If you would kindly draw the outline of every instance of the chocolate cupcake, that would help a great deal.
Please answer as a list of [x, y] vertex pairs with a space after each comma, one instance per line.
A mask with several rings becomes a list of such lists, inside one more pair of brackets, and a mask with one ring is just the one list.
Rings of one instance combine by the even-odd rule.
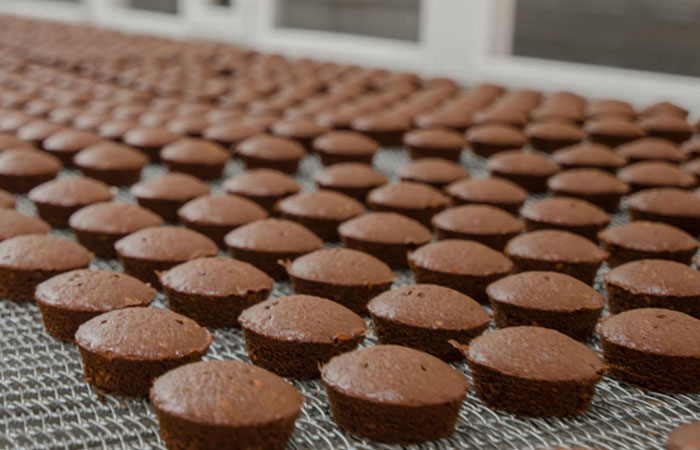
[[315, 251], [296, 258], [293, 262], [287, 264], [286, 269], [295, 293], [313, 295], [333, 300], [357, 313], [361, 314], [366, 312], [366, 305], [369, 300], [379, 294], [389, 289], [396, 277], [389, 267], [377, 258], [363, 252], [349, 249], [326, 249]]
[[645, 259], [664, 259], [678, 262], [689, 265], [700, 245], [696, 238], [682, 230], [673, 226], [662, 223], [643, 221], [637, 221], [607, 229], [600, 232], [598, 238], [604, 249], [610, 253], [610, 258], [606, 261], [611, 268], [631, 261]]
[[566, 122], [546, 121], [544, 122], [536, 122], [529, 125], [525, 128], [525, 133], [532, 147], [538, 150], [551, 153], [556, 150], [576, 144], [582, 141], [586, 136], [579, 126]]
[[169, 173], [163, 176], [142, 181], [132, 186], [130, 192], [136, 199], [139, 205], [151, 210], [170, 223], [178, 220], [177, 212], [184, 204], [193, 199], [209, 194], [210, 190], [209, 186], [205, 183], [191, 175], [179, 173]]
[[385, 185], [388, 181], [386, 177], [376, 171], [370, 166], [365, 164], [349, 162], [335, 164], [315, 173], [313, 178], [319, 189], [331, 190], [339, 192], [362, 202], [366, 201], [367, 194], [374, 188]]
[[346, 353], [334, 358], [322, 368], [321, 377], [327, 392], [335, 423], [348, 432], [362, 437], [393, 444], [406, 444], [435, 440], [452, 435], [461, 405], [470, 387], [465, 376], [439, 359], [429, 354], [405, 347], [392, 345], [381, 345]]
[[292, 174], [296, 172], [300, 161], [306, 153], [303, 146], [293, 140], [267, 135], [257, 135], [246, 139], [237, 146], [236, 152], [236, 156], [240, 157], [247, 169], [267, 168], [278, 170], [285, 173]]
[[671, 102], [663, 101], [662, 102], [658, 102], [648, 106], [639, 111], [639, 116], [642, 117], [661, 116], [670, 115], [678, 117], [685, 118], [688, 116], [688, 110]]
[[430, 230], [414, 220], [400, 214], [388, 212], [376, 212], [359, 216], [342, 223], [337, 229], [344, 247], [366, 252], [381, 260], [391, 267], [395, 268], [408, 266], [407, 252], [429, 242], [432, 238]]
[[557, 196], [571, 197], [583, 200], [595, 205], [609, 212], [615, 212], [623, 195], [629, 194], [630, 188], [626, 182], [622, 181], [610, 173], [596, 169], [573, 169], [558, 173], [548, 179], [547, 184], [550, 191]]
[[695, 131], [694, 127], [684, 118], [671, 115], [654, 115], [656, 116], [642, 118], [639, 122], [639, 126], [650, 136], [669, 140], [675, 143], [680, 144], [691, 138]]
[[629, 262], [619, 266], [606, 273], [603, 278], [606, 285], [610, 310], [614, 314], [632, 309], [649, 307], [671, 309], [688, 314], [696, 318], [700, 318], [700, 272], [686, 265], [674, 261], [650, 259]]
[[413, 122], [416, 127], [423, 129], [436, 128], [449, 129], [463, 133], [474, 124], [471, 114], [465, 114], [458, 108], [439, 108], [439, 109], [419, 114], [414, 118]]
[[485, 290], [487, 285], [496, 280], [509, 274], [513, 268], [513, 263], [501, 253], [478, 242], [454, 239], [449, 239], [427, 244], [408, 254], [408, 261], [416, 283], [436, 284], [448, 287], [463, 293], [482, 303], [487, 301]]
[[110, 271], [81, 269], [64, 273], [51, 278], [37, 286], [34, 296], [39, 308], [46, 331], [55, 338], [66, 341], [73, 341], [76, 332], [80, 325], [96, 316], [109, 311], [130, 307], [148, 307], [155, 297], [156, 290], [129, 275]]
[[62, 167], [62, 164], [59, 159], [49, 154], [28, 148], [19, 148], [2, 151], [0, 154], [0, 188], [4, 189], [10, 192], [21, 193], [25, 193], [37, 186], [55, 178]]
[[211, 334], [191, 319], [171, 311], [153, 308], [134, 307], [116, 310], [99, 315], [80, 325], [75, 335], [75, 340], [80, 352], [86, 381], [102, 392], [131, 397], [146, 397], [154, 380], [163, 374], [179, 366], [192, 362], [199, 361], [206, 352], [213, 339]]
[[215, 180], [222, 176], [225, 165], [229, 158], [229, 153], [222, 147], [217, 144], [201, 139], [186, 138], [177, 140], [163, 147], [159, 154], [160, 160], [167, 166], [170, 171], [186, 173], [205, 180]]
[[501, 208], [515, 215], [519, 213], [520, 208], [528, 197], [528, 193], [518, 185], [508, 180], [495, 177], [478, 179], [466, 179], [455, 182], [449, 185], [445, 190], [450, 196], [454, 204], [458, 205], [469, 204], [483, 204]]
[[4, 190], [0, 189], [0, 208], [7, 208], [11, 209], [15, 207], [15, 200], [14, 196], [10, 193]]
[[610, 216], [600, 208], [586, 201], [578, 199], [565, 197], [550, 197], [528, 204], [521, 209], [521, 214], [524, 220], [527, 231], [533, 231], [545, 229], [554, 229], [567, 231], [581, 235], [593, 241], [597, 240], [597, 233], [607, 226], [610, 222]]
[[687, 191], [671, 188], [658, 188], [641, 191], [628, 197], [628, 207], [631, 220], [645, 220], [666, 223], [680, 228], [694, 235], [700, 234], [700, 198], [692, 193]]
[[586, 340], [591, 336], [605, 305], [605, 298], [588, 285], [566, 274], [546, 271], [530, 271], [508, 276], [489, 285], [486, 291], [494, 311], [495, 325], [500, 328], [516, 326], [537, 326], [554, 329], [577, 340]]
[[700, 441], [700, 421], [693, 422], [681, 425], [675, 428], [669, 433], [666, 445], [666, 450], [693, 450], [697, 445], [698, 441]]
[[[680, 148], [684, 153], [688, 154], [690, 158], [696, 158], [700, 156], [700, 136], [695, 138], [691, 139], [682, 144]], [[698, 129], [700, 133], [700, 128], [698, 128]]]
[[0, 242], [18, 236], [36, 234], [46, 234], [51, 230], [51, 226], [42, 219], [24, 214], [10, 208], [0, 208]]
[[665, 139], [649, 137], [636, 140], [630, 143], [619, 146], [616, 150], [617, 154], [627, 159], [631, 163], [646, 161], [663, 161], [675, 164], [678, 164], [688, 159], [688, 156], [673, 143]]
[[379, 149], [379, 143], [373, 139], [361, 133], [351, 131], [337, 130], [325, 133], [314, 139], [312, 146], [314, 151], [318, 154], [321, 160], [322, 164], [328, 166], [340, 163], [346, 163], [350, 162], [361, 163], [371, 165], [374, 155]]
[[449, 198], [433, 187], [421, 183], [409, 182], [402, 182], [394, 184], [390, 184], [376, 188], [367, 195], [367, 203], [374, 211], [387, 211], [399, 213], [418, 221], [428, 227], [433, 216], [448, 206]]
[[15, 148], [21, 148], [30, 147], [31, 143], [27, 141], [23, 140], [19, 138], [13, 134], [3, 133], [0, 132], [0, 152], [10, 149]]
[[381, 344], [389, 344], [402, 345], [426, 352], [446, 361], [461, 360], [462, 354], [448, 342], [452, 340], [465, 345], [488, 328], [491, 317], [478, 303], [469, 297], [454, 290], [442, 286], [429, 284], [418, 284], [403, 287], [383, 293], [371, 300], [367, 306], [375, 326], [375, 332]]
[[29, 192], [28, 197], [36, 206], [39, 216], [55, 227], [63, 228], [68, 227], [69, 217], [75, 212], [83, 207], [97, 202], [110, 201], [114, 194], [110, 187], [102, 182], [85, 177], [75, 177], [57, 179], [40, 185], [34, 188]]
[[103, 138], [91, 132], [69, 129], [63, 129], [52, 134], [42, 141], [42, 149], [57, 157], [65, 166], [70, 167], [73, 165], [73, 157], [80, 151], [90, 146], [103, 141]]
[[84, 175], [104, 182], [113, 186], [129, 186], [139, 181], [143, 167], [148, 163], [148, 159], [143, 153], [130, 147], [110, 142], [103, 142], [86, 148], [78, 153], [73, 160], [74, 164]]
[[397, 147], [402, 145], [404, 134], [410, 130], [411, 126], [411, 120], [401, 114], [383, 113], [375, 114], [365, 115], [354, 118], [351, 123], [351, 126], [354, 131], [362, 133], [375, 140], [383, 147]]
[[154, 286], [160, 287], [157, 272], [165, 271], [184, 262], [203, 257], [216, 255], [218, 249], [215, 243], [204, 235], [185, 228], [167, 226], [145, 228], [135, 232], [117, 241], [114, 246], [125, 272], [137, 278]]
[[309, 152], [313, 150], [312, 142], [319, 136], [329, 131], [329, 129], [313, 121], [306, 119], [296, 119], [292, 120], [282, 120], [274, 123], [270, 129], [272, 134], [279, 137], [295, 140], [305, 148]]
[[156, 379], [150, 393], [150, 399], [159, 422], [160, 433], [168, 448], [176, 449], [239, 448], [255, 448], [275, 450], [283, 450], [294, 429], [294, 424], [302, 408], [303, 396], [292, 386], [279, 377], [263, 369], [238, 361], [204, 361], [183, 366], [171, 371]]
[[273, 280], [260, 270], [245, 262], [220, 257], [196, 258], [159, 274], [160, 281], [167, 298], [169, 309], [191, 318], [201, 325], [209, 327], [238, 327], [238, 315], [245, 309], [266, 299], [272, 290]]
[[546, 191], [547, 187], [546, 183], [548, 178], [560, 171], [559, 165], [550, 161], [542, 155], [516, 150], [510, 151], [502, 152], [489, 158], [487, 162], [487, 168], [492, 176], [504, 178], [509, 180], [519, 185], [523, 188], [531, 192], [542, 192]]
[[314, 192], [296, 194], [279, 201], [274, 208], [283, 218], [295, 221], [307, 227], [318, 236], [325, 240], [332, 241], [338, 240], [338, 226], [342, 223], [365, 212], [364, 206], [356, 200], [334, 191], [319, 190]]
[[681, 169], [690, 174], [691, 174], [697, 178], [700, 177], [700, 158], [696, 158], [696, 159], [682, 165]]
[[539, 230], [515, 237], [506, 245], [505, 254], [514, 262], [517, 272], [532, 271], [554, 271], [564, 273], [592, 285], [599, 268], [609, 255], [606, 251], [601, 250], [591, 241], [579, 235], [559, 230]]
[[623, 101], [611, 99], [603, 99], [599, 100], [591, 101], [586, 105], [586, 117], [589, 119], [593, 119], [601, 117], [608, 117], [612, 116], [623, 117], [633, 121], [636, 117], [636, 112], [631, 104]]
[[497, 153], [509, 150], [518, 149], [522, 148], [527, 142], [527, 138], [523, 132], [516, 128], [508, 125], [494, 124], [487, 124], [473, 127], [467, 131], [466, 138], [472, 151], [478, 155], [484, 157], [489, 157]]
[[434, 216], [432, 220], [432, 225], [436, 232], [438, 240], [453, 239], [459, 239], [477, 241], [496, 250], [502, 251], [509, 240], [521, 233], [525, 227], [517, 218], [502, 209], [491, 206], [474, 204], [476, 205], [464, 205], [448, 209]]
[[600, 118], [586, 122], [584, 129], [591, 142], [613, 147], [620, 146], [644, 137], [646, 134], [645, 130], [630, 120], [614, 117], [602, 117]]
[[451, 130], [435, 128], [413, 130], [405, 134], [403, 138], [403, 144], [407, 149], [411, 158], [415, 160], [423, 158], [439, 158], [451, 161], [459, 161], [462, 150], [466, 145], [466, 140], [460, 133]]
[[161, 149], [167, 145], [181, 138], [181, 134], [170, 131], [162, 127], [156, 127], [136, 126], [124, 133], [121, 139], [124, 143], [136, 148], [148, 156], [151, 161], [158, 161]]
[[700, 320], [683, 313], [666, 309], [644, 308], [624, 312], [605, 318], [599, 329], [604, 356], [610, 375], [630, 384], [654, 391], [682, 393], [700, 392]]
[[33, 234], [14, 237], [0, 242], [0, 297], [15, 301], [33, 301], [35, 288], [38, 284], [54, 276], [68, 271], [87, 267], [93, 257], [89, 251], [79, 244], [52, 236], [41, 234]]
[[668, 188], [691, 189], [697, 184], [697, 179], [694, 175], [683, 170], [676, 165], [667, 162], [659, 161], [644, 161], [633, 164], [621, 169], [618, 173], [618, 178], [624, 182], [629, 184], [633, 191], [639, 191], [644, 189], [659, 188]]
[[242, 196], [257, 203], [272, 214], [274, 205], [280, 200], [288, 196], [296, 194], [300, 191], [300, 187], [296, 181], [292, 178], [279, 171], [270, 169], [255, 169], [236, 176], [229, 179], [224, 183], [224, 187], [227, 193]]
[[500, 409], [527, 416], [547, 416], [562, 417], [581, 414], [587, 410], [595, 393], [595, 387], [605, 371], [605, 366], [597, 354], [581, 343], [555, 330], [539, 327], [522, 326], [507, 328], [487, 333], [473, 340], [468, 348], [462, 347], [472, 373], [476, 395], [491, 408]]
[[442, 189], [452, 183], [469, 177], [469, 172], [458, 164], [452, 162], [441, 158], [429, 158], [425, 157], [402, 167], [396, 173], [402, 181], [422, 183], [430, 185], [438, 189]]
[[589, 143], [584, 143], [557, 150], [552, 154], [553, 160], [565, 170], [583, 168], [598, 169], [614, 173], [620, 168], [627, 164], [627, 159], [621, 156], [608, 147], [599, 144]]
[[37, 119], [26, 124], [17, 130], [16, 135], [23, 143], [20, 145], [25, 146], [29, 143], [36, 146], [41, 146], [44, 140], [56, 132], [66, 129], [65, 126], [57, 124], [41, 119]]
[[276, 279], [287, 278], [286, 269], [279, 263], [285, 261], [290, 262], [300, 256], [322, 248], [323, 241], [307, 228], [295, 222], [279, 219], [270, 218], [256, 221], [242, 226], [227, 234], [224, 240], [232, 256], [236, 259], [250, 263]]
[[248, 124], [225, 122], [211, 124], [202, 131], [202, 138], [213, 141], [222, 146], [226, 147], [230, 152], [235, 152], [239, 143], [248, 138], [264, 133], [264, 128], [259, 126]]
[[116, 258], [114, 247], [115, 242], [129, 234], [145, 228], [163, 225], [163, 219], [149, 210], [135, 205], [117, 202], [99, 202], [80, 209], [69, 217], [69, 226], [75, 234], [78, 241], [97, 256], [103, 258]]
[[335, 356], [355, 349], [364, 340], [367, 329], [365, 321], [352, 311], [337, 303], [323, 298], [306, 295], [295, 295], [267, 300], [251, 307], [242, 312], [239, 318], [245, 340], [249, 358], [255, 364], [282, 376], [300, 379], [311, 379], [320, 377], [320, 366]]
[[191, 116], [184, 117], [182, 116], [177, 116], [165, 123], [164, 127], [169, 131], [192, 137], [201, 137], [204, 129], [206, 129], [211, 124], [205, 117]]
[[[97, 129], [96, 134], [105, 139], [115, 140], [113, 141], [123, 142], [123, 139], [126, 134], [133, 129], [139, 126], [137, 122], [130, 120], [113, 119], [104, 123]], [[132, 142], [136, 142], [135, 137], [132, 137]]]

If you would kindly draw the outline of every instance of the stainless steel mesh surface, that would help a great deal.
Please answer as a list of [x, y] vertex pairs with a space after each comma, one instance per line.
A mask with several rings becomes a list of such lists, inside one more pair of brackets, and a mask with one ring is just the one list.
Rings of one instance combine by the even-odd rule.
[[[164, 448], [153, 411], [147, 401], [99, 395], [84, 381], [79, 354], [74, 344], [57, 341], [44, 331], [36, 304], [0, 300], [0, 448]], [[570, 419], [531, 419], [491, 410], [471, 393], [465, 401], [455, 432], [450, 438], [421, 445], [414, 448], [516, 449], [541, 449], [556, 446], [577, 446], [611, 449], [661, 449], [667, 433], [674, 426], [700, 418], [700, 395], [669, 395], [645, 392], [605, 377], [599, 385], [590, 410], [584, 415]], [[305, 404], [289, 444], [290, 449], [385, 448], [389, 446], [359, 439], [347, 434], [334, 425], [324, 389], [318, 381], [293, 383], [305, 395]], [[233, 329], [213, 330], [215, 339], [205, 359], [232, 359], [248, 361], [241, 332]], [[375, 161], [378, 170], [392, 177], [397, 168], [409, 161], [403, 150], [382, 150]], [[321, 167], [315, 156], [307, 156], [297, 177], [305, 190], [313, 189], [311, 175]], [[465, 153], [462, 162], [476, 178], [485, 175], [484, 160]], [[288, 283], [275, 283], [272, 297], [293, 294]], [[91, 267], [120, 270], [119, 262], [97, 259]], [[400, 271], [396, 287], [412, 283], [410, 271]], [[18, 209], [35, 214], [32, 204], [23, 197], [18, 199]], [[163, 173], [164, 167], [150, 165], [143, 174], [148, 178]], [[243, 171], [238, 162], [230, 162], [226, 171], [227, 177]], [[627, 220], [626, 213], [617, 213], [612, 223], [618, 224]], [[123, 201], [134, 202], [126, 190], [121, 190], [118, 198]], [[600, 353], [599, 341], [595, 337], [587, 344]], [[153, 306], [165, 307], [164, 297], [160, 293]], [[73, 239], [72, 232], [61, 230], [52, 233]], [[469, 376], [466, 363], [454, 365]], [[376, 339], [370, 335], [364, 345], [376, 345]], [[212, 184], [214, 192], [221, 192], [221, 182]], [[76, 176], [75, 172], [66, 170], [60, 176]], [[595, 285], [602, 293], [603, 287], [599, 276]]]

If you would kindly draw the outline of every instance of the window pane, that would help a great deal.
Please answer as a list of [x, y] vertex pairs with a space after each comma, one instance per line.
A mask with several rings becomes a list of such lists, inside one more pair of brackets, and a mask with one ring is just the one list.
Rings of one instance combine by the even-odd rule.
[[517, 0], [513, 53], [519, 55], [662, 72], [700, 76], [700, 61], [696, 44], [700, 41], [700, 1], [693, 0]]
[[130, 8], [166, 13], [171, 14], [177, 14], [178, 10], [177, 4], [177, 0], [130, 0]]
[[417, 41], [418, 39], [420, 0], [277, 0], [277, 6], [278, 10], [277, 25], [281, 27], [298, 28], [363, 35]]

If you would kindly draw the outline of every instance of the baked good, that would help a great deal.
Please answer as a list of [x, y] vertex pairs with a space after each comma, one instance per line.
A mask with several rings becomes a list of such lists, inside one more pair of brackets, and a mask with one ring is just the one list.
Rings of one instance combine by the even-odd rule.
[[238, 315], [245, 309], [266, 299], [272, 290], [273, 280], [263, 272], [248, 263], [228, 258], [216, 257], [210, 257], [190, 260], [159, 274], [160, 281], [167, 298], [169, 309], [191, 318], [201, 325], [209, 327], [238, 327]]
[[342, 223], [338, 228], [338, 233], [343, 244], [347, 248], [363, 251], [372, 255], [394, 268], [407, 266], [407, 252], [427, 243], [432, 239], [430, 230], [418, 222], [400, 214], [389, 212], [374, 212], [353, 218]]
[[343, 354], [334, 358], [322, 368], [321, 377], [327, 392], [334, 420], [336, 424], [350, 433], [375, 440], [395, 444], [406, 444], [434, 440], [448, 436], [452, 433], [463, 401], [470, 386], [464, 375], [432, 355], [405, 347], [392, 345], [380, 345]]
[[468, 130], [466, 134], [466, 139], [471, 150], [476, 154], [483, 157], [489, 157], [497, 153], [509, 150], [519, 149], [526, 145], [528, 139], [523, 132], [517, 128], [509, 125], [499, 124], [485, 124], [473, 127]]
[[688, 140], [679, 147], [684, 152], [689, 155], [690, 158], [697, 158], [700, 154], [700, 137], [696, 137]]
[[282, 279], [287, 277], [286, 269], [279, 263], [285, 261], [289, 262], [300, 256], [322, 248], [324, 242], [306, 227], [295, 222], [282, 219], [270, 218], [255, 221], [237, 228], [226, 235], [224, 241], [232, 256], [236, 259], [250, 263], [276, 279]]
[[0, 242], [10, 238], [23, 235], [38, 234], [46, 234], [51, 230], [51, 226], [43, 220], [37, 217], [26, 215], [11, 208], [0, 208]]
[[22, 141], [21, 146], [27, 146], [27, 143], [40, 147], [45, 139], [57, 132], [66, 128], [65, 126], [41, 119], [36, 119], [24, 125], [17, 130], [16, 135], [17, 138]]
[[240, 157], [247, 169], [267, 168], [277, 170], [285, 173], [292, 174], [296, 172], [300, 161], [306, 153], [302, 145], [293, 140], [284, 138], [263, 134], [250, 137], [240, 142], [236, 149], [235, 155]]
[[455, 182], [447, 186], [445, 190], [452, 200], [454, 204], [458, 205], [467, 204], [481, 204], [494, 206], [505, 210], [516, 216], [519, 212], [520, 208], [528, 197], [528, 192], [516, 184], [506, 179], [493, 177], [479, 179], [466, 179]]
[[182, 134], [174, 132], [162, 127], [135, 126], [124, 133], [121, 139], [124, 143], [141, 151], [145, 154], [154, 162], [158, 161], [161, 149], [167, 145], [181, 138]]
[[611, 254], [607, 262], [611, 268], [631, 261], [645, 259], [663, 259], [675, 261], [689, 265], [699, 247], [700, 243], [695, 237], [676, 227], [659, 222], [636, 221], [621, 225], [603, 230], [597, 236], [604, 249]]
[[600, 208], [584, 200], [566, 197], [550, 197], [525, 205], [521, 210], [521, 215], [524, 220], [527, 231], [534, 231], [544, 229], [557, 229], [579, 234], [593, 241], [597, 240], [597, 233], [610, 223], [610, 216]]
[[177, 116], [166, 122], [164, 127], [170, 131], [191, 137], [198, 138], [202, 136], [203, 130], [207, 128], [211, 123], [204, 117], [192, 115], [190, 116]]
[[225, 165], [229, 158], [229, 153], [220, 145], [201, 139], [185, 138], [177, 140], [166, 145], [160, 150], [159, 157], [162, 162], [167, 166], [170, 171], [190, 174], [198, 178], [206, 180], [215, 180], [222, 176]]
[[609, 255], [606, 251], [599, 249], [595, 243], [577, 234], [560, 230], [540, 230], [523, 234], [512, 239], [506, 246], [505, 253], [513, 262], [518, 272], [529, 271], [555, 271], [570, 275], [588, 284], [592, 285], [599, 268]]
[[459, 161], [462, 150], [466, 145], [466, 141], [462, 134], [452, 130], [436, 128], [430, 128], [426, 129], [418, 129], [407, 132], [403, 138], [403, 144], [407, 149], [411, 158], [415, 160], [423, 158], [439, 158], [455, 162]]
[[94, 256], [81, 245], [68, 240], [42, 234], [33, 234], [13, 237], [0, 242], [0, 297], [15, 301], [32, 301], [34, 297], [34, 290], [38, 284], [58, 274], [72, 270], [87, 267]]
[[604, 356], [610, 375], [623, 381], [652, 391], [673, 392], [700, 392], [700, 320], [683, 313], [666, 309], [652, 308], [642, 308], [623, 312], [606, 318], [601, 324], [599, 331]]
[[673, 261], [653, 259], [646, 259], [629, 262], [616, 267], [603, 275], [608, 295], [608, 301], [611, 312], [616, 313], [637, 308], [663, 308], [676, 310], [690, 315], [696, 318], [700, 318], [700, 272], [686, 265]]
[[9, 208], [11, 209], [15, 207], [15, 199], [14, 197], [11, 193], [4, 190], [0, 189], [0, 208]]
[[463, 205], [445, 210], [433, 217], [432, 225], [436, 232], [438, 240], [451, 239], [459, 239], [477, 241], [501, 252], [509, 240], [522, 232], [525, 228], [522, 222], [508, 212], [494, 206], [474, 204], [475, 205]]
[[177, 212], [186, 202], [210, 193], [210, 188], [206, 183], [191, 175], [180, 173], [168, 173], [159, 177], [142, 181], [132, 186], [130, 192], [136, 199], [139, 205], [152, 211], [159, 215], [167, 222], [174, 222], [178, 220]]
[[148, 163], [148, 159], [143, 153], [128, 146], [109, 142], [103, 142], [88, 147], [76, 154], [73, 160], [74, 165], [86, 176], [102, 181], [113, 186], [129, 186], [139, 181], [143, 167]]
[[239, 320], [243, 333], [249, 358], [255, 364], [282, 376], [300, 379], [311, 379], [320, 377], [320, 366], [339, 354], [354, 350], [363, 341], [367, 332], [367, 325], [362, 318], [347, 308], [333, 301], [309, 295], [294, 295], [270, 299], [250, 307], [241, 313]]
[[313, 177], [314, 181], [319, 189], [331, 190], [339, 192], [362, 202], [366, 201], [367, 194], [374, 188], [385, 185], [388, 181], [385, 176], [375, 171], [371, 166], [361, 163], [347, 162], [349, 163], [338, 163], [316, 172]]
[[324, 249], [305, 254], [286, 264], [286, 269], [291, 281], [291, 285], [295, 293], [313, 295], [333, 300], [361, 315], [366, 311], [366, 305], [369, 300], [379, 294], [389, 289], [396, 277], [389, 267], [378, 259], [366, 253], [350, 249], [337, 249]]
[[559, 165], [550, 161], [545, 157], [539, 154], [517, 150], [505, 151], [491, 157], [487, 160], [487, 168], [492, 176], [504, 178], [509, 180], [519, 185], [530, 192], [544, 192], [547, 188], [546, 182], [549, 177], [560, 171]]
[[700, 440], [700, 420], [675, 427], [669, 434], [666, 444], [666, 450], [692, 450], [696, 449]]
[[150, 400], [154, 407], [160, 428], [160, 433], [168, 448], [175, 450], [201, 450], [215, 448], [254, 448], [276, 450], [283, 450], [293, 432], [296, 419], [301, 411], [303, 400], [301, 393], [281, 378], [263, 369], [242, 362], [229, 361], [206, 361], [185, 365], [169, 372], [154, 381], [150, 394]]
[[383, 147], [396, 147], [402, 145], [404, 134], [410, 130], [411, 126], [411, 120], [405, 116], [397, 113], [374, 113], [376, 114], [360, 115], [352, 120], [351, 126], [354, 131], [362, 133], [375, 140]]
[[259, 134], [263, 134], [265, 130], [263, 127], [250, 124], [244, 124], [236, 122], [226, 122], [214, 123], [210, 125], [202, 131], [202, 138], [213, 141], [222, 146], [226, 147], [230, 152], [235, 152], [239, 143], [248, 138]]
[[155, 297], [157, 290], [130, 276], [122, 273], [102, 270], [78, 269], [58, 275], [38, 284], [34, 296], [41, 313], [42, 321], [47, 332], [57, 339], [73, 342], [76, 331], [80, 325], [96, 316], [109, 311], [130, 307], [148, 307]]
[[290, 120], [282, 120], [274, 123], [270, 128], [271, 134], [281, 137], [295, 140], [303, 146], [309, 152], [313, 150], [312, 142], [319, 136], [329, 131], [328, 128], [308, 119], [292, 119]]
[[598, 144], [586, 142], [555, 151], [552, 155], [553, 160], [565, 170], [580, 168], [587, 168], [603, 170], [614, 173], [621, 167], [627, 165], [627, 159], [614, 152], [611, 148]]
[[469, 178], [469, 172], [458, 164], [441, 158], [425, 157], [401, 167], [396, 173], [402, 181], [407, 181], [428, 184], [438, 189], [442, 189], [448, 185], [454, 182], [462, 179]]
[[292, 178], [285, 174], [279, 171], [270, 169], [253, 169], [228, 179], [223, 185], [227, 193], [242, 196], [257, 203], [271, 213], [276, 202], [288, 196], [298, 193], [301, 189], [297, 182]]
[[658, 188], [641, 191], [628, 197], [628, 207], [631, 220], [644, 220], [662, 222], [678, 227], [694, 235], [700, 234], [700, 198], [692, 193], [687, 191], [673, 188]]
[[665, 139], [650, 137], [646, 137], [620, 146], [616, 149], [616, 153], [621, 156], [626, 158], [631, 163], [643, 161], [665, 161], [671, 163], [678, 164], [688, 159], [687, 154], [680, 150], [677, 145]]
[[13, 134], [0, 132], [0, 152], [10, 149], [15, 148], [20, 148], [31, 147], [31, 143], [27, 141], [21, 139]]
[[80, 151], [90, 146], [100, 142], [104, 139], [92, 132], [76, 130], [68, 128], [57, 131], [42, 141], [42, 149], [57, 157], [65, 166], [70, 167], [73, 165], [73, 157]]
[[161, 375], [179, 366], [192, 362], [199, 361], [206, 352], [213, 339], [211, 334], [191, 319], [168, 310], [152, 308], [134, 307], [115, 310], [101, 314], [83, 323], [75, 333], [75, 340], [81, 355], [85, 380], [101, 391], [106, 393], [132, 397], [146, 397], [154, 380]]
[[78, 210], [90, 204], [111, 200], [114, 194], [108, 185], [100, 181], [85, 177], [74, 177], [72, 178], [62, 178], [44, 183], [34, 188], [29, 192], [28, 197], [36, 206], [39, 216], [55, 227], [63, 228], [68, 227], [69, 217]]
[[62, 167], [62, 164], [58, 158], [44, 152], [27, 148], [18, 148], [2, 151], [0, 154], [0, 188], [4, 189], [10, 192], [21, 193], [25, 193], [39, 185], [55, 178]]
[[680, 144], [691, 138], [695, 131], [694, 127], [684, 118], [667, 114], [665, 115], [657, 115], [642, 118], [638, 123], [641, 128], [650, 136], [669, 140], [678, 144]]
[[563, 171], [551, 177], [547, 181], [548, 188], [554, 195], [580, 199], [595, 205], [608, 212], [613, 212], [617, 209], [622, 196], [630, 192], [630, 187], [625, 179], [616, 177], [608, 172], [597, 169], [582, 168]]
[[688, 110], [676, 104], [666, 101], [662, 101], [649, 105], [638, 112], [639, 117], [661, 116], [670, 115], [685, 118], [688, 116]]
[[449, 198], [433, 187], [420, 183], [406, 181], [374, 188], [367, 196], [367, 202], [371, 209], [378, 211], [387, 211], [399, 213], [416, 220], [426, 226], [430, 227], [430, 221], [434, 215], [443, 210], [449, 203]]
[[591, 142], [600, 144], [612, 147], [616, 147], [640, 139], [646, 135], [645, 130], [637, 124], [630, 120], [625, 118], [607, 116], [592, 120], [586, 122], [584, 130]]
[[379, 149], [379, 143], [375, 140], [361, 133], [344, 130], [337, 130], [324, 133], [314, 139], [312, 145], [313, 150], [318, 154], [323, 165], [329, 166], [340, 163], [347, 163], [351, 162], [371, 165], [374, 155]]
[[685, 163], [681, 166], [681, 169], [690, 174], [691, 174], [697, 178], [700, 177], [700, 158], [697, 158], [689, 162]]
[[[123, 119], [112, 119], [100, 125], [96, 131], [96, 134], [103, 138], [112, 140], [122, 142], [125, 135], [131, 130], [138, 127], [139, 125], [136, 121]], [[132, 142], [136, 142], [136, 139], [132, 138]]]
[[595, 387], [605, 371], [605, 366], [598, 355], [581, 343], [555, 330], [540, 327], [518, 326], [489, 332], [473, 340], [468, 347], [461, 347], [472, 373], [476, 395], [490, 407], [528, 416], [548, 416], [561, 417], [582, 414], [588, 409], [595, 392]]
[[589, 101], [586, 106], [586, 116], [588, 120], [603, 117], [608, 117], [612, 116], [619, 117], [623, 117], [629, 120], [634, 120], [636, 117], [636, 112], [634, 108], [630, 103], [614, 99], [601, 99], [597, 100]]
[[551, 153], [556, 150], [576, 144], [580, 142], [585, 138], [585, 134], [580, 127], [571, 123], [560, 121], [545, 121], [543, 122], [534, 122], [527, 126], [524, 131], [532, 147], [538, 150]]
[[406, 286], [383, 293], [371, 300], [367, 306], [374, 324], [374, 331], [380, 343], [407, 346], [431, 354], [445, 361], [453, 361], [462, 359], [462, 354], [448, 342], [452, 340], [465, 345], [488, 328], [491, 318], [489, 314], [473, 299], [455, 290], [442, 286], [431, 284], [418, 284]]
[[577, 340], [587, 340], [593, 332], [605, 304], [605, 298], [591, 287], [579, 280], [563, 273], [547, 271], [527, 271], [505, 277], [489, 285], [486, 292], [494, 311], [495, 325], [500, 328], [516, 326], [537, 326], [554, 329]]
[[623, 168], [618, 171], [618, 178], [622, 181], [629, 184], [634, 192], [645, 189], [670, 187], [671, 188], [690, 189], [697, 185], [697, 179], [694, 175], [683, 170], [675, 164], [661, 161], [642, 161]]
[[283, 218], [295, 221], [307, 227], [318, 236], [325, 240], [332, 241], [338, 240], [338, 226], [343, 222], [364, 213], [365, 209], [364, 205], [354, 199], [334, 191], [319, 190], [314, 192], [299, 193], [282, 199], [275, 205], [275, 209]]
[[482, 303], [487, 301], [485, 291], [488, 284], [510, 273], [513, 268], [513, 263], [500, 252], [474, 241], [448, 239], [427, 244], [408, 254], [408, 261], [416, 283], [436, 284], [448, 287], [463, 293]]

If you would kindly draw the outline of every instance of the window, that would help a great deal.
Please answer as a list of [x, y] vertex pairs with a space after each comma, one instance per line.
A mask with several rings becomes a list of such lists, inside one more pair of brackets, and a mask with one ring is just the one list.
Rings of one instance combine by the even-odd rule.
[[170, 14], [178, 14], [178, 0], [130, 0], [129, 5], [131, 8], [136, 9], [151, 11]]
[[700, 40], [700, 3], [696, 0], [528, 0], [517, 0], [513, 46], [513, 54], [518, 55], [685, 75], [700, 76], [700, 60], [697, 56], [697, 44]]
[[278, 0], [276, 25], [280, 27], [296, 28], [353, 34], [413, 41], [417, 41], [419, 37], [419, 26], [420, 0]]

